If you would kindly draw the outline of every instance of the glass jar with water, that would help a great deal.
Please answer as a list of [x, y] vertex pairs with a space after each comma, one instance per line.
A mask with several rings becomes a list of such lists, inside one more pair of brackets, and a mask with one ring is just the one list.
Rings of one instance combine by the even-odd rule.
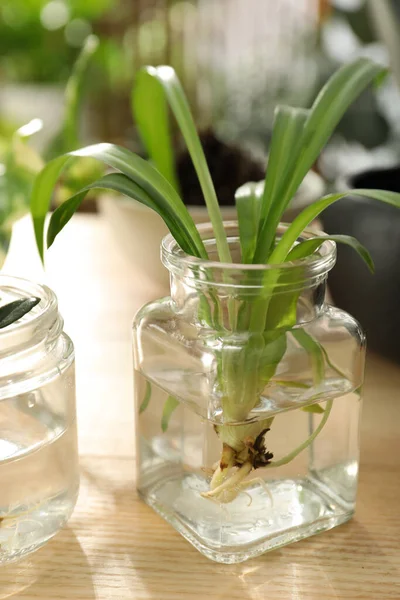
[[0, 307], [21, 298], [36, 297], [41, 300], [33, 309], [19, 320], [0, 330], [0, 564], [17, 559], [41, 546], [59, 531], [70, 517], [77, 499], [79, 484], [75, 399], [74, 350], [72, 342], [63, 331], [63, 321], [59, 313], [56, 296], [49, 288], [20, 279], [0, 275]]
[[[138, 488], [141, 497], [207, 557], [225, 563], [239, 562], [261, 553], [346, 522], [354, 513], [358, 471], [360, 396], [364, 367], [365, 339], [362, 330], [351, 316], [325, 302], [325, 288], [328, 273], [336, 261], [335, 243], [326, 240], [314, 256], [280, 265], [241, 265], [238, 226], [233, 222], [224, 224], [235, 265], [217, 262], [216, 243], [210, 226], [198, 227], [209, 255], [209, 261], [185, 255], [170, 235], [162, 244], [162, 258], [171, 275], [171, 296], [146, 305], [136, 316], [134, 326], [135, 386], [137, 413]], [[284, 224], [277, 233], [283, 235]]]

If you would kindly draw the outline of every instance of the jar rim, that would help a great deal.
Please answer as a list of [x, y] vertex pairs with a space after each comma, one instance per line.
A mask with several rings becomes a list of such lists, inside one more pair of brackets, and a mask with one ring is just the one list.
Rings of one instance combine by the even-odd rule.
[[17, 300], [19, 298], [35, 296], [40, 298], [40, 301], [32, 310], [19, 320], [0, 330], [0, 353], [4, 352], [21, 345], [35, 343], [38, 336], [43, 337], [47, 336], [50, 330], [58, 318], [58, 302], [55, 293], [47, 286], [22, 278], [0, 274], [0, 300], [4, 298], [4, 292], [8, 289], [9, 301]]
[[[336, 243], [326, 238], [319, 248], [318, 252], [307, 257], [277, 264], [263, 264], [227, 263], [199, 258], [185, 253], [180, 247], [170, 232], [163, 239], [161, 243], [161, 260], [171, 273], [177, 274], [182, 273], [188, 269], [199, 268], [204, 268], [222, 271], [259, 272], [290, 270], [299, 268], [306, 269], [307, 277], [313, 277], [327, 274], [334, 267], [336, 260]], [[211, 222], [196, 225], [204, 243], [215, 243], [215, 237]], [[236, 243], [238, 239], [238, 221], [224, 221], [224, 227], [228, 237], [228, 244], [234, 238]], [[325, 235], [323, 231], [305, 228], [300, 239], [305, 240]], [[281, 230], [283, 232], [289, 227], [289, 223], [280, 223], [277, 231]]]

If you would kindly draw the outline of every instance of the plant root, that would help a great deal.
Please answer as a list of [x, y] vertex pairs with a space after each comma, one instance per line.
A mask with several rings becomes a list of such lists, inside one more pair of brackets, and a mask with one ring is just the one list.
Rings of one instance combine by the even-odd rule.
[[248, 481], [241, 484], [242, 491], [243, 491], [249, 487], [257, 483], [258, 484], [262, 486], [268, 497], [271, 503], [271, 508], [273, 507], [274, 503], [272, 494], [268, 487], [266, 483], [262, 478], [263, 477], [255, 477]]
[[222, 483], [213, 489], [211, 489], [207, 492], [203, 492], [201, 495], [206, 498], [215, 498], [222, 503], [228, 503], [234, 500], [241, 491], [241, 483], [253, 469], [253, 465], [249, 462], [246, 462], [235, 471], [230, 477], [225, 479]]
[[[224, 442], [221, 459], [214, 472], [210, 484], [210, 490], [201, 494], [204, 498], [213, 499], [226, 504], [232, 501], [249, 486], [250, 482], [244, 482], [244, 479], [249, 475], [252, 470], [268, 465], [273, 457], [272, 453], [268, 451], [265, 445], [265, 436], [270, 428], [264, 428], [256, 437], [248, 436], [244, 439], [241, 447], [236, 450]], [[261, 478], [255, 478], [252, 482], [261, 480]], [[271, 497], [268, 489], [267, 494]], [[252, 500], [250, 495], [250, 505]]]

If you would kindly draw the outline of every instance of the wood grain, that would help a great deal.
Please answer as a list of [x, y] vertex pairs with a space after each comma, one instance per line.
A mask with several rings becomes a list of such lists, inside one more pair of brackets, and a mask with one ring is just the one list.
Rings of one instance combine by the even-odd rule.
[[[133, 314], [146, 299], [159, 294], [160, 290], [143, 289], [131, 266], [126, 263], [105, 223], [98, 217], [77, 216], [49, 254], [47, 280], [57, 292], [68, 330], [77, 348], [77, 382], [81, 475], [81, 491], [77, 507], [68, 527], [44, 548], [21, 563], [0, 569], [0, 599], [13, 598], [20, 600], [177, 600], [181, 599], [242, 600], [400, 599], [400, 396], [400, 367], [373, 356], [368, 359], [362, 432], [362, 456], [357, 511], [353, 521], [334, 530], [270, 553], [241, 565], [228, 566], [212, 563], [202, 556], [166, 523], [138, 499], [135, 489], [135, 474], [131, 369], [130, 326]], [[21, 223], [7, 267], [8, 272], [43, 279], [41, 268], [32, 249], [28, 221]], [[25, 245], [29, 256], [21, 249]]]

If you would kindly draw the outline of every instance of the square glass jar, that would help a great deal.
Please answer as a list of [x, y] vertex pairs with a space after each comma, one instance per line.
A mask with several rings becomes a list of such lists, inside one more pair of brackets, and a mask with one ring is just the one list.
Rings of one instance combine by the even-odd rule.
[[[325, 303], [325, 285], [328, 272], [335, 262], [335, 245], [327, 240], [315, 256], [283, 266], [223, 265], [213, 261], [215, 243], [208, 225], [200, 228], [211, 261], [200, 261], [184, 254], [170, 236], [165, 237], [162, 248], [163, 260], [171, 272], [171, 296], [147, 305], [137, 314], [134, 325], [135, 386], [137, 421], [138, 490], [143, 499], [207, 557], [223, 563], [235, 563], [346, 522], [354, 513], [358, 472], [360, 397], [364, 366], [365, 338], [358, 324], [351, 316]], [[239, 242], [235, 223], [226, 223], [227, 236], [233, 256]]]

